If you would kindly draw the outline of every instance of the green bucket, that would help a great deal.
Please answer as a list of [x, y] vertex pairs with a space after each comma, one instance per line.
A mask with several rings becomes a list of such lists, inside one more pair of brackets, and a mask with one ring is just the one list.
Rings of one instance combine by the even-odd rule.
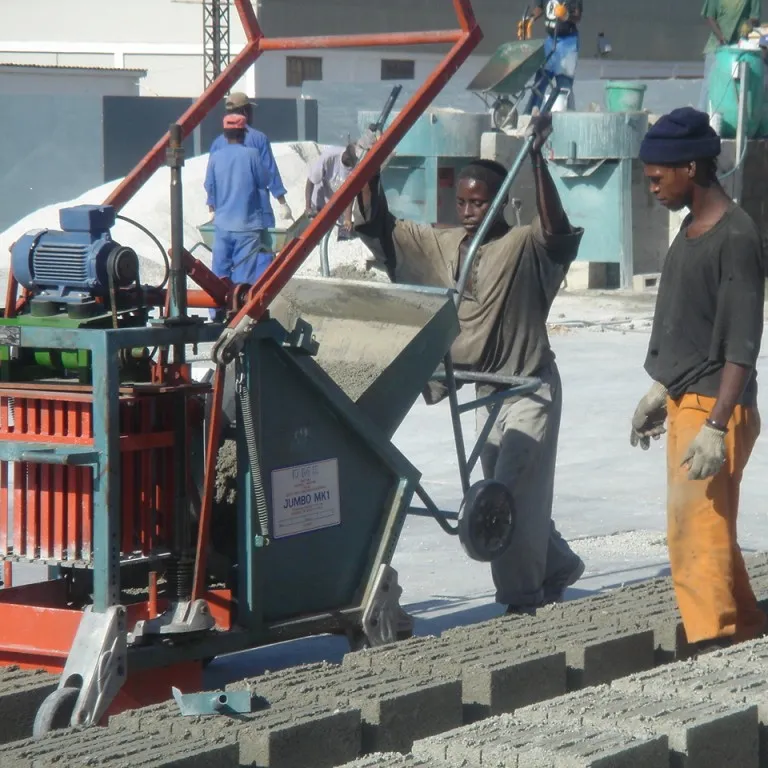
[[605, 96], [606, 108], [611, 112], [638, 112], [642, 110], [645, 92], [647, 88], [647, 84], [625, 81], [609, 81], [605, 87]]

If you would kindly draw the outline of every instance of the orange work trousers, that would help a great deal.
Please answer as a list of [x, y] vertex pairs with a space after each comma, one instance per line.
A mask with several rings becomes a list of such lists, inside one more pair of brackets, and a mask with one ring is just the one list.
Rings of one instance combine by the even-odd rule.
[[673, 584], [687, 639], [689, 643], [730, 636], [737, 642], [759, 636], [764, 631], [768, 620], [757, 604], [737, 540], [737, 524], [740, 484], [744, 470], [760, 431], [760, 418], [757, 409], [736, 406], [726, 434], [726, 462], [716, 476], [703, 480], [688, 480], [686, 467], [680, 467], [686, 451], [704, 424], [715, 404], [715, 399], [688, 393], [676, 401], [668, 400], [668, 544]]

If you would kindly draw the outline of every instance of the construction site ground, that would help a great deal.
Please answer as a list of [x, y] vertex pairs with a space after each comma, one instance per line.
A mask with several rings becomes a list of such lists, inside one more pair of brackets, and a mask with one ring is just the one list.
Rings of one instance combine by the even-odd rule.
[[[546, 608], [535, 617], [506, 616], [387, 646], [346, 655], [341, 664], [320, 663], [293, 667], [232, 683], [227, 690], [250, 689], [254, 698], [253, 713], [238, 716], [182, 717], [173, 701], [113, 716], [106, 726], [82, 731], [59, 731], [39, 741], [27, 739], [35, 706], [53, 689], [54, 678], [38, 673], [4, 669], [0, 675], [0, 768], [42, 768], [46, 766], [150, 766], [154, 767], [251, 766], [275, 768], [330, 768], [334, 766], [381, 766], [555, 768], [755, 768], [768, 764], [768, 640], [758, 640], [689, 660], [668, 578], [662, 577]], [[750, 557], [750, 571], [758, 595], [768, 597], [768, 556]]]
[[[250, 687], [254, 697], [253, 713], [240, 717], [183, 718], [173, 702], [117, 715], [104, 728], [54, 734], [36, 743], [28, 739], [34, 710], [57, 682], [44, 674], [0, 671], [0, 767], [87, 766], [235, 766], [324, 768], [334, 766], [618, 768], [748, 768], [768, 765], [768, 640], [760, 640], [689, 660], [668, 576], [664, 528], [665, 456], [663, 440], [646, 453], [629, 448], [628, 419], [648, 383], [643, 368], [653, 297], [564, 295], [559, 297], [552, 314], [552, 340], [562, 375], [564, 400], [554, 512], [558, 527], [586, 562], [586, 574], [567, 594], [566, 602], [541, 610], [536, 617], [503, 616], [503, 606], [496, 605], [488, 566], [467, 560], [458, 543], [428, 518], [409, 517], [393, 561], [404, 590], [403, 605], [415, 618], [416, 637], [389, 647], [347, 654], [344, 638], [313, 638], [217, 659], [206, 670], [210, 689]], [[416, 405], [395, 438], [396, 445], [423, 472], [425, 486], [442, 507], [456, 511], [461, 499], [447, 407]], [[760, 439], [744, 477], [739, 534], [759, 598], [768, 601], [768, 546], [767, 489], [768, 453]], [[473, 417], [467, 416], [465, 434], [473, 434]], [[765, 375], [765, 357], [760, 357], [759, 376]], [[35, 578], [18, 567], [19, 578]]]

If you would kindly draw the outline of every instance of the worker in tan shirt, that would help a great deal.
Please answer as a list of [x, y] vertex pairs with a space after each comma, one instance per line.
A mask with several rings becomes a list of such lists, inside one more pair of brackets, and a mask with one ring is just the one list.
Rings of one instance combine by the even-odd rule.
[[[585, 565], [558, 533], [552, 521], [553, 487], [562, 401], [561, 382], [545, 326], [550, 307], [572, 261], [576, 258], [583, 230], [571, 227], [540, 149], [551, 131], [551, 117], [545, 114], [532, 121], [536, 138], [530, 155], [535, 179], [538, 216], [530, 226], [510, 228], [501, 214], [479, 249], [459, 312], [461, 331], [451, 350], [456, 368], [512, 376], [538, 377], [542, 383], [538, 392], [505, 400], [481, 457], [484, 476], [505, 483], [512, 493], [518, 513], [515, 534], [508, 550], [491, 564], [497, 599], [511, 613], [530, 613], [542, 605], [561, 600], [565, 589], [581, 577]], [[459, 173], [456, 204], [463, 226], [443, 229], [397, 219], [390, 214], [377, 177], [358, 196], [356, 232], [385, 266], [393, 282], [435, 286], [455, 287], [470, 243], [505, 178], [507, 170], [498, 163], [478, 159]], [[488, 408], [478, 411], [478, 430], [489, 416]], [[369, 135], [360, 140], [361, 147], [369, 150], [374, 138]], [[479, 384], [478, 396], [498, 389]]]

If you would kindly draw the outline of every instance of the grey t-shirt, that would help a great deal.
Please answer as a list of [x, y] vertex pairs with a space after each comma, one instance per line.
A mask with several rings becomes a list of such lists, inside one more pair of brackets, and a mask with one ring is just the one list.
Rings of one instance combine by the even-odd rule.
[[[502, 236], [487, 242], [480, 248], [473, 265], [471, 288], [461, 303], [459, 313], [461, 333], [451, 349], [456, 367], [511, 376], [533, 376], [555, 359], [549, 343], [546, 323], [550, 308], [569, 266], [576, 257], [584, 230], [575, 228], [567, 235], [553, 235], [546, 232], [537, 217], [531, 225], [510, 229]], [[357, 224], [357, 231], [379, 260], [386, 264], [390, 277], [394, 282], [449, 287], [456, 287], [461, 242], [467, 237], [464, 228], [439, 229], [409, 221], [395, 219], [388, 211], [384, 195], [375, 189], [370, 212]]]
[[[687, 238], [688, 216], [672, 245], [664, 263], [645, 368], [651, 378], [667, 387], [673, 400], [689, 393], [710, 397], [718, 397], [722, 370], [726, 361], [754, 368], [759, 353], [763, 328], [765, 272], [760, 234], [750, 216], [738, 206], [733, 205], [711, 230], [696, 238]], [[756, 374], [753, 373], [740, 402], [750, 407], [756, 400]]]

